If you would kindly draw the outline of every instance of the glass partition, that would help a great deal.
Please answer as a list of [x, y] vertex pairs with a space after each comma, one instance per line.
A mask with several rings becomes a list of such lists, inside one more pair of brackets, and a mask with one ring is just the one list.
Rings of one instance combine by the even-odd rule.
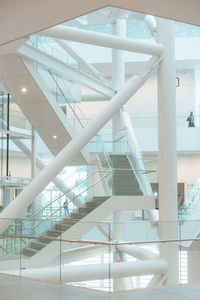
[[[163, 285], [166, 279], [169, 268], [173, 268], [176, 266], [170, 264], [171, 259], [162, 249], [169, 249], [173, 245], [177, 247], [179, 258], [179, 284], [195, 283], [199, 283], [199, 277], [195, 275], [196, 266], [200, 252], [198, 233], [200, 226], [199, 221], [187, 221], [188, 225], [187, 233], [181, 221], [177, 222], [172, 222], [158, 223], [158, 226], [152, 226], [151, 222], [147, 221], [132, 221], [126, 216], [126, 221], [118, 223], [112, 221], [113, 216], [109, 214], [107, 222], [99, 222], [92, 220], [89, 222], [79, 220], [79, 222], [69, 227], [67, 221], [63, 220], [62, 224], [57, 224], [54, 231], [54, 235], [48, 237], [44, 235], [34, 237], [31, 233], [23, 234], [21, 230], [6, 234], [0, 234], [0, 256], [1, 264], [0, 269], [1, 273], [12, 274], [29, 278], [42, 280], [50, 282], [101, 290], [111, 292], [118, 290], [124, 290], [128, 285], [129, 289], [146, 288], [151, 288]], [[168, 229], [168, 238], [159, 237], [159, 230], [164, 227]], [[169, 228], [173, 227], [177, 232], [177, 238], [174, 238], [174, 233], [169, 234]], [[116, 228], [118, 228], [122, 234], [120, 239], [116, 240]], [[14, 220], [22, 227], [23, 219], [19, 220]], [[197, 229], [196, 233], [193, 231], [194, 227]], [[62, 231], [65, 226], [65, 232]]]

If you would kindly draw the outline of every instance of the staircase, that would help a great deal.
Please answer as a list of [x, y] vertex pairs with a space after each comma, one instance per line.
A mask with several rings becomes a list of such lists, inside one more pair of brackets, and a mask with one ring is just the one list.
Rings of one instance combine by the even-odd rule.
[[113, 187], [114, 195], [122, 195], [126, 196], [131, 195], [138, 196], [143, 195], [143, 194], [133, 170], [131, 166], [127, 155], [112, 155], [114, 154], [110, 155], [110, 157], [112, 162], [113, 170], [114, 168], [113, 183]]
[[102, 197], [95, 197], [91, 200], [93, 201], [86, 202], [83, 206], [78, 208], [71, 213], [70, 214], [59, 221], [51, 227], [40, 236], [24, 248], [22, 249], [20, 253], [29, 257], [31, 257], [37, 253], [51, 242], [51, 239], [54, 239], [60, 236], [70, 228], [77, 223], [83, 218], [93, 211], [109, 198], [108, 196], [106, 197], [100, 196]]

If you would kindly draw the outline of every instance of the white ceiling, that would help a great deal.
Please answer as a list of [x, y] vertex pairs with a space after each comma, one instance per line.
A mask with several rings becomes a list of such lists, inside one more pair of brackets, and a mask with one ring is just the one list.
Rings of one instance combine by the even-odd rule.
[[200, 0], [169, 0], [165, 1], [157, 0], [110, 0], [108, 5], [108, 0], [86, 0], [82, 1], [78, 0], [71, 1], [61, 0], [54, 1], [50, 0], [20, 0], [16, 1], [8, 0], [6, 1], [1, 1], [0, 20], [0, 45], [4, 44], [17, 39], [24, 37], [42, 30], [46, 28], [51, 27], [87, 13], [108, 6], [112, 6], [130, 10], [176, 20], [197, 25], [200, 25], [199, 10], [200, 12]]

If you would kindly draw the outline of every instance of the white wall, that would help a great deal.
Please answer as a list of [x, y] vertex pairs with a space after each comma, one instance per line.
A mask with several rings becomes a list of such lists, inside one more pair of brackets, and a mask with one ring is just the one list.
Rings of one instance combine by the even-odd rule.
[[[195, 184], [195, 183], [200, 177], [200, 155], [182, 154], [183, 155], [178, 155], [177, 162], [177, 174], [178, 182], [180, 182], [188, 184]], [[150, 170], [157, 170], [158, 163], [156, 155], [151, 157], [145, 155], [145, 161], [146, 159], [145, 167]], [[156, 182], [157, 178], [157, 171], [156, 173], [152, 173], [148, 174], [149, 177], [151, 182]]]
[[200, 155], [182, 155], [178, 157], [178, 162], [177, 166], [178, 174], [178, 181], [180, 182], [184, 182], [190, 184], [194, 184], [200, 176]]
[[[143, 128], [146, 127], [156, 127], [157, 105], [157, 81], [156, 74], [153, 74], [137, 92], [127, 103], [127, 108], [130, 114], [134, 120], [134, 126]], [[179, 78], [180, 86], [176, 88], [177, 115], [178, 119], [177, 123], [178, 127], [187, 126], [186, 119], [190, 112], [191, 111], [195, 111], [195, 95], [194, 70], [185, 70], [183, 71], [177, 71], [177, 77]], [[102, 108], [108, 104], [105, 100], [104, 102], [85, 102], [80, 104], [80, 108], [88, 120], [96, 116]]]
[[179, 78], [180, 86], [176, 88], [176, 93], [177, 111], [177, 115], [180, 116], [188, 115], [190, 111], [195, 111], [195, 89], [194, 74], [194, 70], [187, 70], [183, 71], [178, 71], [176, 75]]
[[10, 157], [9, 164], [9, 171], [11, 172], [11, 176], [14, 177], [30, 178], [31, 176], [31, 161], [25, 157], [23, 156], [18, 156], [20, 155], [14, 156], [13, 155]]

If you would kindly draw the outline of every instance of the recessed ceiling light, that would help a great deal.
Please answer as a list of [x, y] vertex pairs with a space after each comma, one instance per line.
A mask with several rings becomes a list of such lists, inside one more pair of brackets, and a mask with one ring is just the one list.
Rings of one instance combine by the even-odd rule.
[[58, 137], [55, 135], [54, 134], [53, 139], [56, 139]]
[[20, 90], [24, 93], [26, 93], [27, 92], [27, 88], [24, 87]]

